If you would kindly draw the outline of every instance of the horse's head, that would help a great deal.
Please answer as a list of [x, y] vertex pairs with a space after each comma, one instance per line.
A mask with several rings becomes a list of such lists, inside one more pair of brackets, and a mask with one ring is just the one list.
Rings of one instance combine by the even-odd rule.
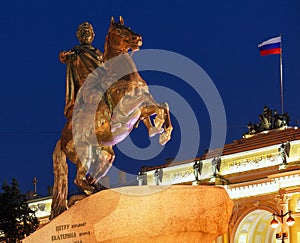
[[122, 17], [120, 15], [120, 20], [119, 22], [115, 22], [114, 18], [112, 16], [110, 26], [107, 37], [105, 49], [110, 49], [114, 50], [118, 54], [127, 52], [131, 49], [133, 51], [138, 50], [139, 48], [142, 44], [142, 37], [138, 34], [134, 33], [130, 28], [124, 25], [124, 21]]

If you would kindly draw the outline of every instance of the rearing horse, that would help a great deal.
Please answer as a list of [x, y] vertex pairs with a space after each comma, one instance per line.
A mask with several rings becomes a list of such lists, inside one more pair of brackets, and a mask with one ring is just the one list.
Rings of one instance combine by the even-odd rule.
[[[120, 17], [120, 21], [116, 23], [112, 17], [104, 48], [104, 64], [91, 73], [79, 91], [77, 96], [72, 119], [68, 120], [62, 131], [61, 137], [57, 143], [53, 153], [54, 181], [52, 206], [50, 218], [54, 218], [68, 208], [67, 204], [68, 188], [68, 169], [66, 157], [76, 165], [77, 172], [74, 183], [88, 195], [97, 191], [97, 183], [108, 171], [112, 165], [115, 157], [112, 147], [126, 138], [137, 124], [142, 120], [147, 127], [150, 137], [160, 133], [159, 141], [162, 145], [170, 140], [173, 127], [171, 123], [168, 104], [157, 104], [150, 93], [147, 84], [138, 73], [135, 65], [128, 52], [138, 50], [142, 43], [142, 37], [124, 25], [123, 17]], [[153, 126], [150, 119], [150, 115], [156, 115]]]

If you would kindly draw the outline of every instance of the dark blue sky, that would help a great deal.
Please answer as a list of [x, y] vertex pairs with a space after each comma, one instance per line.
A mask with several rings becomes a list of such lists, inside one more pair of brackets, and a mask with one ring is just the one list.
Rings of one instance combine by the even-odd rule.
[[[249, 121], [258, 122], [258, 116], [262, 111], [264, 105], [268, 105], [273, 109], [280, 109], [279, 55], [260, 57], [257, 44], [281, 33], [283, 38], [284, 110], [289, 112], [293, 126], [300, 117], [299, 94], [300, 68], [299, 64], [300, 50], [299, 46], [300, 34], [300, 2], [295, 0], [251, 1], [189, 1], [176, 0], [172, 1], [61, 1], [11, 0], [1, 4], [0, 14], [1, 66], [2, 93], [0, 99], [2, 106], [0, 124], [1, 143], [0, 158], [0, 183], [16, 178], [19, 182], [23, 192], [33, 188], [32, 182], [34, 175], [39, 179], [38, 192], [45, 195], [47, 186], [53, 184], [52, 163], [52, 152], [65, 122], [63, 114], [65, 90], [65, 65], [59, 62], [58, 55], [60, 51], [69, 49], [78, 44], [75, 33], [78, 25], [84, 21], [88, 21], [93, 25], [96, 35], [93, 45], [102, 50], [111, 16], [123, 16], [127, 25], [143, 36], [143, 49], [160, 49], [172, 51], [187, 57], [203, 68], [213, 81], [223, 100], [227, 119], [227, 143], [241, 138]], [[193, 108], [199, 122], [201, 137], [199, 155], [208, 147], [210, 138], [210, 121], [205, 105], [193, 90], [178, 78], [158, 72], [145, 72], [141, 74], [149, 84], [166, 86], [180, 94]], [[175, 129], [172, 140], [153, 161], [134, 161], [118, 151], [115, 162], [118, 167], [134, 174], [141, 165], [162, 164], [166, 158], [173, 157], [180, 144], [180, 125], [177, 118], [173, 117]], [[137, 146], [144, 147], [149, 143], [145, 130], [142, 126], [133, 132], [131, 137]], [[187, 154], [186, 159], [196, 156]]]

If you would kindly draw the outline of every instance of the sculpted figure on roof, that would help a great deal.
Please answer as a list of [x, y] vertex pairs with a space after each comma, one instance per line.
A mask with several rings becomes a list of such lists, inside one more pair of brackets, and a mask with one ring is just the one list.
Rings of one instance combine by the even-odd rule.
[[277, 110], [271, 110], [268, 106], [264, 106], [263, 114], [259, 114], [259, 123], [254, 123], [250, 122], [247, 126], [248, 127], [248, 131], [247, 135], [250, 135], [269, 130], [273, 129], [277, 129], [282, 127], [289, 126], [290, 119], [288, 113], [280, 114], [278, 114]]

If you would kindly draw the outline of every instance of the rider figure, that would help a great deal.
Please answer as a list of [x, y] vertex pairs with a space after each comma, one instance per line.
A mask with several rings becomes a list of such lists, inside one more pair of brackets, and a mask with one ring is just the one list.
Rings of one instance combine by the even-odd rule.
[[[59, 56], [61, 62], [67, 64], [66, 85], [66, 92], [64, 114], [68, 120], [72, 118], [75, 101], [79, 90], [87, 78], [95, 69], [103, 65], [103, 53], [98, 49], [92, 46], [95, 34], [92, 25], [87, 22], [83, 22], [78, 28], [76, 34], [79, 41], [80, 45], [74, 47], [68, 51], [62, 51]], [[149, 116], [142, 119], [147, 128], [150, 136], [151, 137], [164, 131], [162, 127], [165, 120], [165, 113], [162, 109], [158, 111], [154, 120], [154, 126], [153, 126]], [[113, 122], [111, 120], [112, 110], [107, 110], [107, 114], [104, 118], [110, 122], [112, 127], [111, 128], [112, 132], [122, 126], [121, 121]], [[93, 96], [91, 93], [84, 96], [90, 101], [84, 100], [84, 103], [93, 103]], [[163, 139], [162, 145], [171, 138], [161, 136]], [[103, 101], [110, 107], [110, 102], [106, 99]], [[100, 88], [105, 92], [105, 88], [102, 83]], [[168, 111], [168, 106], [164, 108]]]
[[98, 49], [92, 46], [95, 34], [92, 25], [87, 22], [83, 22], [78, 28], [76, 34], [79, 41], [80, 45], [75, 47], [68, 51], [64, 51], [60, 52], [59, 57], [60, 61], [67, 64], [66, 85], [66, 102], [64, 110], [64, 114], [68, 119], [72, 117], [73, 112], [73, 108], [77, 94], [80, 88], [87, 78], [90, 73], [92, 72], [103, 63], [103, 53]]

